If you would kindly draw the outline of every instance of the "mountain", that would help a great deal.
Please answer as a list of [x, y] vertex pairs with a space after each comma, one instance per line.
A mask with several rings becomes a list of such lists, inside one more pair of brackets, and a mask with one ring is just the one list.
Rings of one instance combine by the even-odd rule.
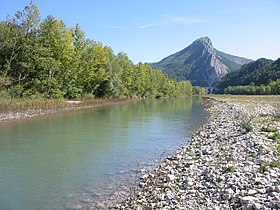
[[175, 79], [179, 81], [182, 80], [187, 80], [191, 81], [193, 85], [205, 86], [209, 86], [222, 78], [227, 74], [231, 72], [239, 70], [242, 65], [250, 62], [252, 60], [244, 58], [227, 54], [219, 51], [214, 48], [211, 41], [208, 37], [203, 37], [196, 40], [190, 45], [184, 49], [169, 56], [156, 63], [149, 64], [155, 69], [160, 69], [169, 76], [169, 78]]
[[267, 85], [271, 81], [275, 81], [280, 78], [280, 58], [279, 58], [275, 61], [268, 59], [262, 58], [252, 62], [246, 64], [241, 67], [240, 71], [230, 73], [219, 82], [215, 85], [220, 87], [235, 86], [240, 86], [249, 85], [253, 83], [256, 85], [260, 85], [262, 84]]

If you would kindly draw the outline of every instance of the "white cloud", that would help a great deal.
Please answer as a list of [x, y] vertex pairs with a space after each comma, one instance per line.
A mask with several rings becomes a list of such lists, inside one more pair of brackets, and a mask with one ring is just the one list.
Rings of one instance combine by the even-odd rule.
[[138, 26], [138, 28], [143, 29], [155, 26], [155, 24], [148, 24], [146, 25], [142, 25]]

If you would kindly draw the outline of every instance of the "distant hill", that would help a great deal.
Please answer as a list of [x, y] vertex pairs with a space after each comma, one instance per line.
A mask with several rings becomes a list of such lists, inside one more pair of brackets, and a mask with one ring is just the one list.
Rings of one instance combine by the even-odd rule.
[[215, 85], [220, 87], [235, 86], [242, 85], [240, 86], [249, 85], [253, 83], [256, 85], [260, 85], [262, 84], [266, 85], [271, 81], [275, 81], [280, 78], [280, 58], [275, 61], [263, 58], [262, 58], [252, 62], [246, 64], [241, 67], [240, 71], [230, 73], [219, 82]]
[[178, 80], [176, 81], [187, 80], [191, 81], [193, 85], [205, 86], [209, 86], [222, 78], [229, 73], [239, 70], [242, 65], [251, 62], [252, 60], [240, 57], [227, 54], [217, 50], [213, 46], [211, 40], [207, 37], [203, 37], [196, 40], [190, 45], [184, 49], [169, 56], [156, 63], [149, 64], [155, 69], [160, 69], [169, 76], [169, 78]]

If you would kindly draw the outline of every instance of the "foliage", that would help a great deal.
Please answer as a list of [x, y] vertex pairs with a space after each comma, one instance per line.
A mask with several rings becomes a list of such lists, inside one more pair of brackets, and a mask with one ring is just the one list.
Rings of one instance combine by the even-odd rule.
[[242, 95], [279, 95], [280, 93], [280, 79], [278, 79], [278, 80], [270, 82], [268, 85], [264, 85], [256, 86], [254, 84], [247, 86], [230, 86], [225, 89], [225, 93], [227, 94]]
[[190, 95], [192, 92], [192, 84], [188, 81], [176, 82], [175, 80], [171, 80], [159, 70], [153, 70], [149, 65], [140, 63], [136, 65], [132, 63], [125, 53], [114, 55], [111, 49], [98, 42], [85, 38], [85, 34], [78, 24], [73, 28], [67, 27], [62, 20], [57, 20], [51, 15], [41, 21], [39, 10], [32, 2], [22, 10], [17, 12], [15, 16], [0, 22], [0, 90], [10, 94], [11, 98], [25, 97], [30, 98], [78, 98], [86, 96], [108, 98], [122, 98], [135, 97], [139, 98], [154, 97], [162, 97], [184, 95]]
[[192, 91], [193, 95], [205, 95], [206, 94], [206, 90], [202, 87], [197, 86], [193, 86], [193, 90]]
[[246, 132], [250, 132], [254, 129], [253, 128], [252, 124], [253, 116], [249, 115], [239, 112], [238, 113], [236, 116], [237, 120], [239, 120], [240, 124], [240, 126], [244, 129], [245, 129]]
[[225, 173], [234, 173], [236, 171], [236, 167], [234, 166], [229, 166], [225, 169]]
[[280, 57], [278, 60], [274, 61], [263, 58], [262, 58], [248, 64], [243, 65], [240, 70], [226, 75], [220, 82], [216, 84], [216, 86], [226, 88], [224, 87], [233, 86], [248, 86], [251, 84], [258, 85], [256, 86], [264, 85], [268, 85], [271, 81], [275, 81], [280, 78]]

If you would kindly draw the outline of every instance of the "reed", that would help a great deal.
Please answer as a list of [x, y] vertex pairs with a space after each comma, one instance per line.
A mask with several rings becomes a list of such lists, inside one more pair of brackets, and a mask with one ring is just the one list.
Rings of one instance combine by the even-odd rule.
[[25, 98], [13, 99], [6, 99], [1, 98], [0, 101], [0, 112], [4, 113], [5, 112], [14, 112], [30, 110], [37, 110], [44, 109], [42, 110], [53, 109], [57, 109], [66, 108], [67, 104], [65, 100], [63, 99], [29, 99]]

